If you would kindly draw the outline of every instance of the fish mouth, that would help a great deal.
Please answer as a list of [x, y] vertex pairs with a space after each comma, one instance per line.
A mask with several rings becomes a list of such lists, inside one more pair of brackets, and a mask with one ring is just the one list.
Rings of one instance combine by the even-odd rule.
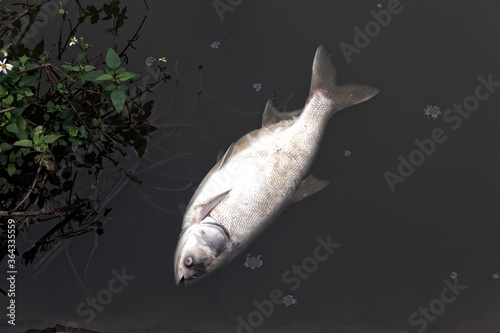
[[176, 284], [179, 285], [183, 285], [181, 286], [185, 285], [185, 281], [183, 273], [179, 274], [177, 274], [176, 277]]

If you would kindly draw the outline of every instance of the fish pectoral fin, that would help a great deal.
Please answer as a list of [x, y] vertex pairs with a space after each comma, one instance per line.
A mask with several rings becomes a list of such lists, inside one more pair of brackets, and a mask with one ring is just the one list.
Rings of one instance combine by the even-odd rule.
[[219, 170], [228, 160], [233, 150], [234, 142], [229, 146], [229, 147], [223, 156], [221, 151], [219, 154], [217, 159], [218, 163], [220, 159], [220, 161]]
[[220, 161], [223, 157], [224, 155], [224, 151], [221, 150], [221, 152], [220, 150], [217, 156], [216, 163]]
[[318, 179], [311, 174], [303, 180], [296, 192], [291, 202], [297, 202], [308, 197], [326, 187], [329, 183], [329, 181], [322, 180]]
[[211, 198], [204, 203], [200, 205], [200, 209], [196, 220], [201, 221], [209, 214], [211, 210], [227, 196], [231, 190], [230, 188], [229, 190]]
[[272, 99], [269, 99], [266, 105], [262, 120], [262, 127], [280, 122], [280, 121], [285, 120], [291, 119], [296, 116], [299, 115], [302, 110], [301, 109], [293, 111], [294, 112], [281, 112], [274, 107], [272, 103]]

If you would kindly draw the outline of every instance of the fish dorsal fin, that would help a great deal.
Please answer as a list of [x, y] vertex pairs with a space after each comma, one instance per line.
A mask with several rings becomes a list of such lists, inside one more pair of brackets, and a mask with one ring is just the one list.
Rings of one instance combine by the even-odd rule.
[[200, 210], [197, 217], [197, 221], [202, 221], [218, 203], [219, 203], [228, 195], [231, 190], [231, 189], [220, 194], [213, 197], [212, 197], [202, 204], [200, 206]]
[[300, 114], [301, 110], [297, 110], [292, 112], [281, 112], [274, 107], [272, 103], [272, 99], [269, 99], [266, 105], [262, 120], [262, 127], [268, 126], [268, 125], [277, 123], [283, 120], [288, 120], [299, 114]]
[[222, 152], [219, 152], [217, 159], [218, 163], [220, 160], [219, 169], [228, 161], [228, 160], [233, 150], [234, 142], [229, 146], [229, 147], [226, 152], [222, 156]]
[[318, 179], [311, 174], [303, 180], [296, 192], [292, 200], [293, 202], [297, 202], [308, 197], [326, 187], [330, 183], [327, 181]]

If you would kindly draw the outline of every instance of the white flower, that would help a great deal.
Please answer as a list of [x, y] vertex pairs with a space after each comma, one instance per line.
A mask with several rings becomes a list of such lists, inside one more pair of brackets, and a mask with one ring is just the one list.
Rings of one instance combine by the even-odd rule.
[[157, 60], [161, 62], [166, 62], [167, 61], [165, 57], [162, 57]]
[[1, 71], [5, 74], [7, 74], [7, 71], [10, 71], [13, 67], [13, 65], [5, 63], [7, 59], [4, 59], [3, 62], [0, 62], [0, 71]]
[[4, 57], [7, 57], [8, 56], [8, 52], [5, 50], [1, 50], [1, 52], [2, 52]]
[[72, 46], [75, 45], [78, 41], [76, 37], [73, 37], [71, 40], [70, 44], [68, 45]]

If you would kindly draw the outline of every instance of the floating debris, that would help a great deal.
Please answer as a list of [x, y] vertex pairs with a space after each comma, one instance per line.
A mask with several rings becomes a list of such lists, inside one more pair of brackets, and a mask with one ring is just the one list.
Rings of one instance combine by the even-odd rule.
[[499, 279], [500, 277], [500, 275], [497, 273], [495, 273], [492, 275], [494, 279]]
[[295, 299], [292, 295], [288, 295], [284, 297], [283, 304], [284, 304], [288, 307], [289, 306], [297, 303], [297, 299]]
[[451, 272], [450, 276], [452, 279], [456, 279], [458, 275], [456, 272]]
[[380, 3], [378, 4], [377, 5], [378, 8], [382, 8], [382, 4]]
[[343, 154], [347, 157], [349, 157], [351, 155], [351, 151], [349, 150], [345, 150], [345, 154]]
[[262, 266], [263, 262], [261, 259], [262, 255], [258, 255], [257, 257], [253, 256], [250, 255], [252, 254], [247, 254], [247, 256], [246, 260], [244, 264], [247, 268], [251, 268], [252, 270], [256, 268], [258, 268]]
[[257, 91], [255, 92], [259, 92], [260, 91], [262, 87], [260, 83], [255, 83], [254, 85], [253, 83], [253, 88]]
[[156, 59], [154, 57], [150, 56], [151, 57], [146, 58], [145, 62], [148, 67], [152, 66], [153, 63]]
[[25, 333], [43, 333], [62, 332], [69, 332], [90, 333], [101, 333], [96, 331], [79, 328], [73, 327], [63, 326], [58, 324], [54, 327], [41, 330], [37, 329], [30, 329], [24, 332]]
[[437, 119], [438, 117], [441, 113], [440, 108], [436, 106], [427, 105], [424, 109], [423, 111], [426, 116], [430, 119], [430, 118]]
[[214, 41], [211, 45], [211, 47], [215, 49], [219, 49], [221, 44], [222, 43], [218, 41]]

